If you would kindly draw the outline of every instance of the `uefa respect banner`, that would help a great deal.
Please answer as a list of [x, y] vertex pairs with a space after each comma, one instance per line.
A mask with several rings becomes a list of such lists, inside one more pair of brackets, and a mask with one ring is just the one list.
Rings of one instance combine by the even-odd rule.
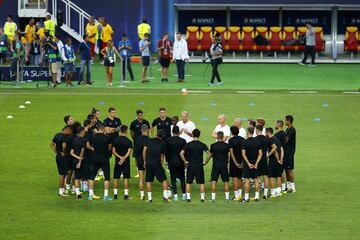
[[[52, 80], [51, 75], [48, 68], [44, 67], [28, 67], [24, 66], [23, 69], [23, 75], [24, 81], [50, 81]], [[11, 67], [0, 67], [0, 80], [5, 81], [11, 81], [10, 68]], [[76, 73], [73, 80], [77, 82], [80, 78], [80, 69], [78, 66], [76, 69]], [[64, 80], [65, 73], [64, 72], [64, 68], [62, 68], [61, 74], [62, 72], [61, 80]]]

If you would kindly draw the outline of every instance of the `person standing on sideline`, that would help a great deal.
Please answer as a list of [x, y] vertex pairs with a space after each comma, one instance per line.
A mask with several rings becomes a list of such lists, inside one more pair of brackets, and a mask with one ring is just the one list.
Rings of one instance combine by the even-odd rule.
[[56, 44], [58, 49], [57, 68], [57, 80], [56, 80], [58, 84], [61, 84], [62, 72], [62, 68], [61, 70], [62, 64], [62, 60], [61, 53], [64, 46], [63, 42], [57, 37], [53, 37], [54, 41]]
[[8, 38], [4, 33], [3, 27], [2, 29], [0, 26], [0, 62], [1, 64], [5, 64], [7, 60], [7, 55], [9, 43]]
[[114, 33], [112, 28], [105, 18], [103, 17], [101, 22], [102, 26], [102, 48], [103, 48], [107, 47], [108, 43], [108, 42], [113, 40], [113, 35]]
[[28, 50], [28, 60], [30, 60], [31, 64], [37, 67], [39, 67], [41, 62], [41, 49], [38, 35], [34, 33], [32, 41], [30, 43]]
[[139, 49], [141, 53], [142, 59], [142, 66], [143, 64], [142, 73], [142, 83], [147, 83], [149, 82], [146, 78], [147, 69], [150, 63], [150, 50], [149, 48], [151, 44], [149, 37], [150, 35], [147, 33], [145, 33], [143, 38], [139, 43]]
[[81, 42], [79, 48], [79, 52], [81, 56], [80, 76], [80, 79], [78, 83], [80, 85], [84, 78], [84, 72], [86, 67], [86, 83], [87, 85], [91, 85], [91, 69], [92, 61], [91, 48], [92, 46], [88, 35], [85, 35], [83, 36], [84, 42]]
[[115, 67], [116, 59], [116, 55], [122, 60], [123, 60], [116, 48], [114, 47], [112, 39], [107, 42], [107, 46], [101, 50], [101, 53], [104, 57], [104, 65], [106, 70], [107, 78], [107, 83], [106, 85], [111, 87], [112, 86], [113, 74], [113, 68]]
[[64, 63], [65, 80], [66, 86], [73, 86], [72, 81], [73, 76], [76, 71], [76, 67], [75, 62], [76, 58], [74, 50], [72, 46], [72, 42], [71, 38], [68, 38], [64, 47], [62, 50], [62, 59]]
[[92, 60], [94, 59], [95, 49], [96, 37], [98, 32], [98, 28], [96, 22], [95, 24], [95, 20], [93, 16], [91, 16], [90, 15], [88, 24], [86, 26], [86, 35], [87, 35], [89, 39], [91, 56]]
[[4, 33], [7, 37], [10, 42], [14, 40], [13, 39], [17, 30], [17, 25], [13, 20], [11, 15], [8, 15], [7, 17], [7, 21], [4, 26]]
[[29, 50], [34, 36], [36, 31], [35, 21], [34, 18], [31, 18], [28, 25], [26, 25], [25, 30], [25, 36], [26, 40], [25, 47], [25, 60], [28, 64], [30, 60], [30, 52]]
[[45, 38], [43, 39], [43, 43], [42, 45], [48, 58], [48, 62], [45, 64], [48, 64], [49, 70], [51, 74], [52, 78], [52, 87], [56, 87], [58, 83], [57, 78], [58, 80], [58, 55], [59, 51], [58, 46], [55, 40], [53, 39], [48, 30], [46, 30], [45, 33]]
[[132, 44], [131, 40], [128, 39], [126, 34], [124, 33], [123, 33], [121, 42], [120, 40], [119, 42], [118, 49], [120, 56], [126, 61], [122, 61], [122, 75], [124, 82], [126, 77], [126, 69], [125, 69], [126, 67], [128, 71], [130, 76], [131, 81], [134, 81], [134, 77], [133, 72], [131, 66], [131, 58]]
[[307, 29], [306, 33], [305, 44], [304, 56], [303, 60], [298, 64], [303, 65], [305, 65], [309, 54], [310, 54], [311, 58], [311, 64], [308, 66], [312, 67], [315, 66], [315, 46], [316, 42], [315, 37], [315, 29], [310, 25], [312, 24], [306, 24]]
[[188, 112], [184, 111], [181, 114], [181, 121], [177, 122], [176, 126], [178, 126], [180, 130], [180, 137], [182, 138], [188, 143], [192, 141], [194, 136], [193, 136], [192, 132], [196, 129], [196, 127], [194, 123], [188, 119]]
[[162, 77], [161, 82], [168, 82], [169, 67], [170, 63], [172, 47], [172, 43], [168, 38], [168, 34], [167, 32], [163, 34], [163, 38], [162, 39], [158, 41], [159, 59], [159, 60], [161, 67], [161, 73]]
[[142, 23], [138, 25], [138, 34], [139, 40], [142, 40], [143, 39], [145, 34], [149, 34], [150, 36], [151, 32], [151, 27], [148, 23], [146, 18], [144, 17], [143, 16]]
[[178, 82], [183, 82], [185, 78], [185, 60], [189, 59], [188, 50], [188, 46], [186, 40], [183, 39], [181, 33], [179, 32], [177, 32], [176, 37], [174, 44], [173, 53], [173, 59], [176, 63], [177, 69], [178, 78]]
[[51, 19], [51, 15], [46, 15], [44, 23], [44, 26], [45, 30], [48, 30], [51, 36], [54, 37], [55, 37], [55, 22]]
[[[96, 48], [98, 52], [97, 52], [99, 55], [99, 60], [102, 60], [103, 59], [103, 55], [100, 52], [103, 47], [101, 46], [103, 46], [102, 39], [102, 26], [101, 21], [102, 23], [102, 17], [99, 17], [98, 19], [98, 23], [96, 23], [97, 29], [97, 33], [95, 37], [96, 41], [96, 45], [95, 48]], [[94, 51], [96, 52], [95, 49]]]
[[210, 50], [210, 54], [212, 69], [212, 76], [210, 81], [209, 86], [214, 86], [214, 84], [215, 78], [216, 78], [218, 82], [217, 85], [221, 85], [222, 83], [218, 70], [218, 67], [222, 62], [223, 48], [220, 41], [218, 40], [217, 36], [213, 36], [212, 39], [212, 44]]
[[230, 128], [226, 123], [226, 116], [224, 114], [220, 114], [218, 117], [218, 124], [215, 128], [212, 134], [212, 137], [217, 140], [218, 140], [218, 136], [217, 133], [221, 131], [222, 133], [223, 131], [224, 140], [227, 144], [231, 135]]

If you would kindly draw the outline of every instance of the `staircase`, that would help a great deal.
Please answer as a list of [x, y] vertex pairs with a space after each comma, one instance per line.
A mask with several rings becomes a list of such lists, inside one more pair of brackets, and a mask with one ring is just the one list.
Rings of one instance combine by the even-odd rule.
[[83, 40], [83, 36], [85, 32], [86, 23], [90, 16], [90, 15], [73, 2], [69, 0], [33, 0], [26, 4], [24, 0], [18, 0], [18, 13], [19, 17], [24, 17], [28, 18], [32, 17], [37, 18], [45, 18], [46, 15], [50, 14], [56, 23], [57, 14], [58, 10], [63, 11], [63, 24], [61, 27], [62, 30], [81, 43]]

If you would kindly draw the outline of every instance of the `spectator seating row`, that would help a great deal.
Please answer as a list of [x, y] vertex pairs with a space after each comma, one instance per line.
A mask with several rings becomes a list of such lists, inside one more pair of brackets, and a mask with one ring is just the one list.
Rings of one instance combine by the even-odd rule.
[[360, 51], [359, 32], [359, 31], [358, 27], [354, 26], [348, 26], [350, 27], [346, 27], [345, 36], [344, 46], [344, 50], [349, 52]]
[[[292, 51], [303, 50], [305, 46], [303, 43], [299, 42], [300, 37], [306, 35], [306, 27], [296, 27], [292, 26], [278, 27], [277, 26], [269, 27], [258, 26], [260, 27], [246, 26], [240, 27], [236, 26], [224, 27], [225, 26], [212, 27], [206, 26], [202, 27], [194, 26], [188, 26], [186, 35], [188, 46], [190, 51], [206, 51], [210, 49], [211, 43], [211, 37], [217, 32], [221, 34], [222, 40], [222, 44], [225, 50], [236, 51], [242, 50], [245, 51], [263, 51], [267, 50], [278, 51]], [[315, 27], [316, 37], [316, 43], [315, 50], [319, 52], [325, 50], [324, 32], [322, 27]], [[259, 34], [262, 41], [259, 42]]]

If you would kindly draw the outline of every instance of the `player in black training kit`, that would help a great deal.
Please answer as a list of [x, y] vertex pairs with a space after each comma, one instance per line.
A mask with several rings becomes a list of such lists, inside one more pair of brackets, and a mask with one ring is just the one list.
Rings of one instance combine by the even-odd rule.
[[233, 181], [234, 195], [234, 200], [237, 201], [241, 201], [242, 199], [242, 191], [243, 183], [242, 178], [243, 160], [241, 150], [242, 152], [242, 144], [245, 139], [243, 137], [239, 136], [239, 128], [235, 126], [231, 126], [230, 129], [232, 136], [229, 140], [230, 160], [230, 177], [231, 175]]
[[190, 142], [185, 145], [184, 148], [180, 153], [181, 158], [185, 164], [187, 168], [186, 191], [187, 202], [191, 202], [191, 183], [192, 185], [194, 180], [196, 177], [196, 183], [200, 185], [200, 190], [201, 202], [205, 202], [205, 183], [204, 170], [203, 166], [204, 164], [203, 153], [206, 152], [208, 157], [211, 155], [207, 146], [199, 140], [200, 135], [201, 133], [199, 129], [194, 129], [192, 132], [193, 137], [193, 141]]
[[257, 136], [255, 138], [258, 142], [262, 151], [262, 157], [258, 165], [258, 177], [263, 177], [264, 189], [264, 193], [263, 198], [266, 199], [269, 197], [268, 194], [269, 183], [268, 172], [268, 166], [267, 151], [269, 143], [269, 139], [266, 136], [262, 135], [263, 130], [263, 126], [261, 125], [256, 125], [256, 134]]
[[77, 129], [77, 134], [73, 141], [72, 146], [70, 153], [73, 159], [74, 172], [75, 180], [75, 189], [77, 199], [82, 197], [80, 193], [80, 181], [82, 177], [84, 169], [83, 164], [86, 145], [87, 140], [84, 138], [85, 134], [85, 128], [80, 126]]
[[134, 156], [136, 161], [136, 165], [138, 170], [139, 176], [139, 184], [140, 198], [141, 200], [145, 200], [144, 191], [144, 173], [145, 169], [143, 157], [143, 151], [144, 147], [148, 142], [150, 140], [149, 136], [148, 138], [149, 130], [148, 126], [144, 125], [143, 125], [141, 129], [142, 135], [138, 137], [136, 142], [134, 142]]
[[294, 172], [293, 174], [294, 166], [294, 158], [296, 147], [296, 131], [294, 127], [293, 126], [293, 120], [294, 120], [293, 116], [289, 115], [288, 114], [285, 118], [285, 123], [287, 127], [286, 132], [285, 144], [284, 155], [284, 168], [286, 173], [287, 185], [288, 192], [296, 192], [295, 184], [294, 179]]
[[174, 201], [178, 201], [178, 198], [176, 182], [177, 177], [180, 180], [182, 193], [182, 200], [184, 201], [186, 200], [185, 183], [185, 174], [184, 163], [181, 159], [180, 157], [180, 153], [184, 146], [185, 146], [186, 142], [185, 140], [179, 137], [179, 133], [180, 131], [178, 126], [174, 126], [172, 130], [173, 136], [168, 139], [166, 143], [166, 158], [169, 167], [171, 180], [171, 184], [174, 196]]
[[117, 136], [120, 129], [119, 128], [122, 124], [121, 120], [120, 119], [116, 117], [116, 109], [112, 107], [111, 106], [108, 110], [108, 116], [103, 122], [103, 123], [105, 126], [105, 133], [111, 138], [111, 142]]
[[258, 175], [257, 168], [258, 170], [258, 165], [262, 157], [262, 150], [257, 140], [253, 137], [254, 133], [254, 127], [247, 127], [247, 139], [243, 142], [242, 151], [242, 156], [244, 161], [243, 172], [243, 177], [245, 180], [245, 193], [244, 197], [243, 202], [249, 202], [250, 183], [250, 179], [253, 179], [255, 184], [255, 196], [254, 200], [257, 201], [259, 200], [259, 186]]
[[142, 130], [142, 126], [146, 125], [148, 128], [149, 129], [150, 129], [150, 125], [148, 121], [147, 120], [143, 118], [143, 111], [141, 110], [137, 110], [136, 113], [137, 116], [135, 120], [131, 122], [130, 127], [130, 133], [132, 138], [135, 144], [136, 138], [142, 135], [141, 128]]
[[164, 140], [166, 140], [171, 137], [171, 128], [172, 122], [171, 118], [167, 117], [165, 108], [161, 107], [159, 110], [159, 117], [153, 120], [152, 125], [152, 133], [153, 133], [155, 126], [157, 129], [157, 131], [162, 130], [165, 132]]
[[53, 150], [56, 155], [56, 161], [59, 177], [59, 191], [58, 195], [62, 197], [65, 197], [69, 195], [65, 193], [64, 184], [65, 186], [65, 176], [67, 173], [67, 162], [65, 156], [64, 150], [64, 146], [65, 140], [67, 136], [71, 135], [72, 131], [71, 127], [69, 125], [65, 126], [63, 130], [55, 135], [50, 145], [51, 149]]
[[[280, 141], [281, 145], [281, 146], [284, 150], [285, 148], [286, 132], [283, 130], [284, 122], [283, 120], [277, 120], [275, 126], [275, 128], [277, 131], [274, 136]], [[287, 193], [286, 188], [286, 184], [284, 166], [282, 165], [283, 170], [282, 173], [282, 178], [281, 193], [283, 194]], [[282, 155], [281, 162], [283, 162], [283, 159], [284, 155]]]
[[163, 198], [164, 202], [169, 202], [168, 195], [168, 183], [166, 177], [165, 171], [161, 164], [163, 164], [166, 151], [166, 147], [163, 139], [165, 135], [164, 130], [159, 130], [156, 137], [149, 140], [145, 145], [143, 149], [143, 156], [146, 173], [145, 181], [147, 185], [148, 202], [152, 202], [152, 184], [154, 180], [154, 177], [156, 177], [158, 181], [162, 183], [163, 189]]
[[108, 195], [110, 176], [110, 164], [109, 160], [111, 152], [112, 147], [111, 140], [109, 136], [105, 135], [105, 128], [104, 124], [100, 123], [97, 127], [99, 132], [93, 135], [93, 139], [94, 157], [93, 161], [92, 174], [91, 178], [88, 183], [89, 187], [89, 200], [94, 200], [94, 180], [96, 176], [99, 169], [102, 168], [105, 177], [104, 184], [104, 196], [103, 201], [109, 201], [113, 199]]
[[212, 144], [210, 148], [210, 155], [207, 160], [207, 163], [213, 157], [213, 162], [211, 174], [212, 187], [211, 202], [215, 202], [216, 190], [216, 184], [220, 175], [224, 184], [225, 200], [227, 202], [229, 202], [229, 174], [228, 170], [229, 154], [229, 146], [224, 140], [224, 133], [220, 130], [217, 134], [217, 142]]
[[120, 127], [120, 136], [115, 137], [112, 143], [112, 152], [115, 157], [114, 174], [113, 176], [114, 180], [113, 188], [114, 194], [114, 200], [118, 199], [118, 192], [119, 180], [122, 173], [124, 182], [124, 200], [129, 200], [129, 189], [130, 167], [130, 157], [133, 147], [131, 140], [127, 136], [128, 128], [125, 124]]
[[[283, 149], [280, 142], [273, 134], [273, 129], [271, 128], [266, 128], [266, 136], [270, 139], [267, 156], [269, 159], [269, 169], [268, 176], [270, 179], [271, 193], [271, 197], [280, 197], [281, 195], [281, 186], [282, 182], [281, 178], [283, 170], [283, 163], [282, 161]], [[277, 186], [275, 189], [275, 179], [277, 182]]]

